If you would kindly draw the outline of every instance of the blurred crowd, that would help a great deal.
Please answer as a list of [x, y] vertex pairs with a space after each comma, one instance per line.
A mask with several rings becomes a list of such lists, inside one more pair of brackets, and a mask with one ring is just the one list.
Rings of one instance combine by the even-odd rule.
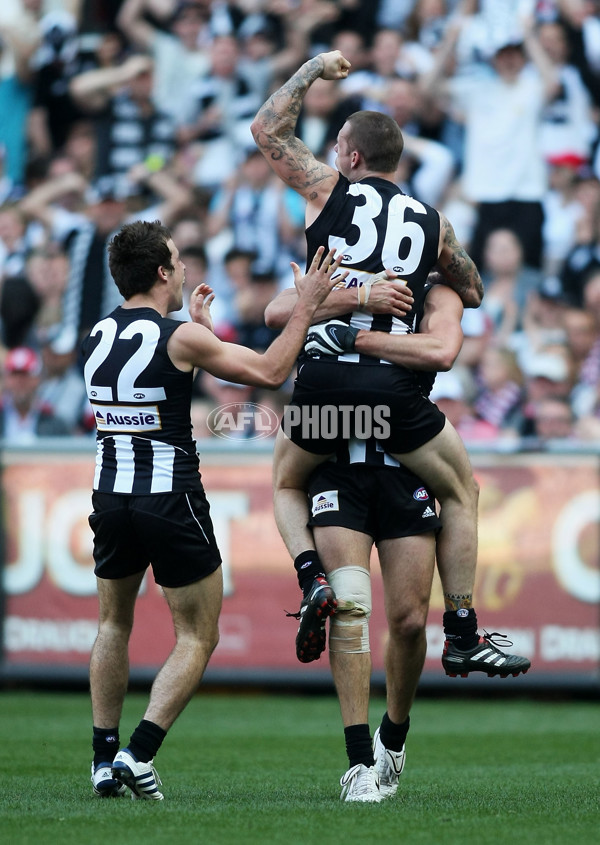
[[[91, 436], [94, 426], [85, 394], [78, 342], [96, 321], [119, 304], [119, 294], [108, 273], [106, 248], [111, 236], [127, 219], [159, 219], [170, 228], [186, 266], [186, 294], [204, 280], [214, 288], [213, 318], [218, 336], [264, 351], [276, 333], [263, 322], [265, 305], [292, 282], [290, 260], [304, 265], [304, 202], [275, 178], [252, 140], [249, 125], [262, 102], [308, 58], [324, 50], [340, 49], [353, 66], [350, 76], [338, 84], [317, 80], [305, 98], [297, 133], [316, 155], [333, 164], [335, 138], [347, 115], [363, 107], [388, 112], [400, 123], [406, 142], [396, 181], [406, 192], [444, 212], [480, 268], [486, 289], [482, 308], [464, 312], [464, 345], [453, 371], [439, 375], [432, 396], [469, 444], [530, 444], [532, 448], [600, 443], [600, 2], [594, 0], [77, 0], [1, 0], [0, 13], [0, 435], [7, 443], [27, 443], [42, 435]], [[258, 402], [280, 413], [291, 393], [291, 383], [277, 392], [259, 392], [202, 375], [196, 379], [193, 415], [196, 437], [210, 437], [206, 419], [213, 408], [231, 402]], [[188, 319], [186, 304], [176, 318]]]

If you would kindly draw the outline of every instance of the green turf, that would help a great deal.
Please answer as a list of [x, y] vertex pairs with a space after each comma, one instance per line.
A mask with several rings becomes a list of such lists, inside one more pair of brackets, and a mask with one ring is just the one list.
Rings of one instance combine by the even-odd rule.
[[[397, 797], [379, 805], [341, 805], [338, 782], [346, 766], [336, 700], [328, 695], [310, 697], [204, 693], [196, 697], [173, 728], [156, 762], [163, 779], [164, 803], [93, 799], [89, 778], [90, 748], [89, 704], [85, 693], [0, 692], [0, 841], [17, 845], [112, 843], [123, 845], [143, 843], [242, 845], [350, 845], [388, 843], [438, 845], [596, 845], [600, 840], [600, 710], [598, 703], [491, 700], [419, 700], [414, 707], [406, 768]], [[124, 742], [143, 711], [145, 696], [134, 694], [128, 700], [122, 726]], [[371, 725], [376, 726], [383, 709], [382, 699], [373, 701]]]

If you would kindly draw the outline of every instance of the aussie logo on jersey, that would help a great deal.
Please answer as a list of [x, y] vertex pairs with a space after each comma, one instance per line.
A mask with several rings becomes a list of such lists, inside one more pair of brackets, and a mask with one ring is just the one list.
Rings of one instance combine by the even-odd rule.
[[121, 405], [103, 406], [92, 404], [97, 429], [101, 431], [114, 431], [143, 432], [160, 430], [162, 426], [159, 410], [157, 406], [147, 406], [143, 408], [137, 406]]
[[413, 498], [417, 501], [428, 501], [430, 497], [429, 496], [428, 492], [425, 487], [420, 487], [413, 492]]
[[312, 497], [312, 513], [313, 517], [325, 511], [339, 511], [338, 490], [332, 490], [330, 491], [325, 491]]

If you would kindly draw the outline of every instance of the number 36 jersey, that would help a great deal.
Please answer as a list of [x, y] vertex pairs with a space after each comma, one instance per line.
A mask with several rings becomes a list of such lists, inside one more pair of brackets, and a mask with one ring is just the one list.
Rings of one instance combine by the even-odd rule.
[[162, 316], [152, 308], [119, 308], [95, 325], [83, 342], [84, 377], [97, 428], [97, 453], [93, 490], [136, 495], [191, 491], [201, 488], [198, 457], [191, 431], [190, 412], [193, 372], [183, 372], [175, 367], [167, 354], [167, 341], [181, 323]]
[[[387, 269], [393, 270], [411, 288], [414, 298], [413, 310], [402, 318], [357, 311], [345, 318], [356, 328], [397, 333], [414, 332], [415, 317], [422, 309], [427, 278], [438, 259], [440, 228], [440, 214], [433, 208], [405, 194], [391, 181], [374, 176], [352, 183], [340, 173], [338, 181], [320, 214], [306, 231], [308, 264], [321, 244], [344, 255], [340, 269], [349, 269], [348, 275], [339, 287], [356, 288], [372, 284], [375, 276]], [[355, 353], [348, 353], [337, 358], [341, 361], [351, 363], [378, 363], [377, 359]]]

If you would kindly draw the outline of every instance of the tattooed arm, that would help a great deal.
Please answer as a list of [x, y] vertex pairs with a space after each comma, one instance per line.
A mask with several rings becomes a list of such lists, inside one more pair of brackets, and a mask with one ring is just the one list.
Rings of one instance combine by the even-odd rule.
[[461, 244], [457, 240], [453, 227], [444, 215], [440, 213], [440, 248], [436, 268], [441, 275], [439, 281], [451, 287], [459, 296], [465, 308], [475, 308], [480, 305], [484, 294], [483, 284], [476, 266]]
[[320, 209], [325, 203], [338, 179], [338, 171], [317, 160], [311, 151], [294, 133], [305, 94], [316, 79], [337, 80], [347, 77], [350, 64], [338, 50], [320, 54], [304, 63], [292, 77], [263, 104], [250, 127], [256, 143], [272, 168], [283, 181], [306, 199], [308, 203]]

